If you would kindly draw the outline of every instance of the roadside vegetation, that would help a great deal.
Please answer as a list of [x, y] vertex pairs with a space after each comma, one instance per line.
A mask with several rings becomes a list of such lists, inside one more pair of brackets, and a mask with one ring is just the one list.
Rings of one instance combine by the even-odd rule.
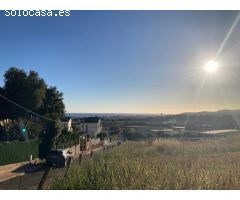
[[240, 135], [232, 135], [228, 137], [215, 139], [210, 139], [202, 141], [179, 141], [175, 139], [164, 139], [141, 141], [131, 141], [107, 152], [95, 154], [92, 159], [84, 161], [80, 166], [71, 166], [65, 178], [56, 177], [51, 189], [240, 189]]
[[[16, 162], [25, 161], [29, 159], [29, 155], [35, 155], [37, 151], [39, 158], [44, 158], [50, 150], [56, 143], [56, 138], [62, 133], [63, 125], [60, 121], [65, 117], [65, 106], [63, 102], [63, 93], [57, 90], [57, 87], [48, 86], [44, 79], [39, 76], [37, 72], [31, 70], [27, 72], [22, 69], [11, 67], [5, 73], [3, 77], [4, 81], [4, 85], [0, 87], [0, 151], [5, 153], [4, 158], [1, 157], [0, 165], [5, 164], [10, 164]], [[29, 150], [19, 151], [17, 147], [21, 147], [25, 149]], [[33, 145], [28, 145], [33, 142], [39, 147], [37, 148]], [[17, 148], [13, 148], [16, 144]], [[11, 149], [11, 152], [7, 151]]]

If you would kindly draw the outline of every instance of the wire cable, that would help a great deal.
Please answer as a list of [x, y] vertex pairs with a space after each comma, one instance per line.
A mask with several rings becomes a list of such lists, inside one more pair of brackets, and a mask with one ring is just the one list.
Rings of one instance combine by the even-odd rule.
[[43, 119], [48, 120], [53, 122], [62, 123], [66, 123], [68, 122], [63, 122], [55, 120], [52, 119], [39, 114], [33, 111], [32, 111], [29, 109], [21, 105], [20, 105], [17, 103], [4, 96], [0, 94], [0, 98], [1, 97], [11, 103], [19, 107], [24, 110], [33, 114]]

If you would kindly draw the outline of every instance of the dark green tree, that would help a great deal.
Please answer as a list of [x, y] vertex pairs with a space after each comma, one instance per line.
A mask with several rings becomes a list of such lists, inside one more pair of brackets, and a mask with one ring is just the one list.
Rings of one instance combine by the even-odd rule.
[[34, 71], [30, 71], [27, 77], [26, 84], [26, 94], [25, 98], [26, 103], [31, 110], [35, 112], [40, 112], [44, 105], [44, 99], [46, 95], [46, 93], [47, 87], [44, 80], [43, 79], [39, 77], [38, 73]]
[[65, 106], [63, 102], [63, 93], [59, 92], [56, 87], [48, 87], [46, 91], [46, 95], [44, 101], [43, 114], [47, 117], [56, 121], [51, 122], [51, 121], [46, 124], [46, 130], [41, 136], [41, 140], [39, 148], [39, 157], [41, 158], [45, 158], [48, 153], [52, 148], [56, 147], [57, 140], [59, 135], [62, 133], [63, 129], [63, 125], [64, 124], [60, 123], [60, 119], [62, 119], [65, 113]]
[[[41, 157], [45, 155], [50, 149], [54, 147], [54, 143], [56, 143], [56, 139], [58, 135], [62, 133], [62, 123], [60, 123], [60, 119], [64, 118], [65, 110], [65, 106], [63, 102], [63, 92], [58, 91], [56, 87], [48, 87], [43, 79], [39, 77], [38, 73], [34, 71], [31, 71], [27, 74], [24, 70], [13, 67], [4, 73], [4, 84], [3, 88], [0, 88], [0, 94], [6, 97], [12, 101], [36, 113], [38, 113], [50, 119], [50, 120], [43, 119], [31, 112], [29, 112], [10, 102], [3, 98], [0, 98], [0, 110], [1, 108], [0, 117], [2, 120], [7, 118], [17, 122], [19, 131], [23, 125], [25, 127], [28, 129], [29, 139], [39, 137], [40, 141], [40, 151]], [[6, 138], [9, 137], [9, 131], [4, 133], [4, 128], [2, 133], [2, 138]], [[13, 136], [16, 137], [16, 134]]]
[[46, 95], [44, 101], [43, 114], [45, 114], [45, 116], [53, 118], [58, 120], [63, 118], [65, 113], [65, 106], [63, 102], [63, 93], [58, 91], [56, 87], [48, 87], [46, 91]]
[[[24, 70], [13, 67], [6, 71], [4, 75], [4, 81], [5, 83], [3, 88], [5, 92], [3, 92], [6, 97], [19, 104], [23, 106], [27, 106], [26, 103], [26, 99], [25, 97], [27, 93], [26, 89], [26, 85], [27, 75], [25, 71]], [[16, 119], [20, 117], [21, 116], [26, 116], [26, 111], [20, 108], [5, 100], [1, 99], [4, 107], [6, 108], [7, 112], [7, 118]]]
[[[8, 112], [6, 106], [7, 101], [1, 97], [0, 98], [0, 120], [2, 120], [6, 119], [8, 115], [7, 114]], [[6, 96], [5, 95], [4, 90], [1, 86], [0, 88], [0, 95]]]
[[56, 147], [56, 144], [58, 136], [62, 133], [63, 127], [61, 122], [59, 121], [60, 122], [55, 121], [57, 122], [48, 122], [46, 125], [46, 131], [43, 132], [40, 138], [39, 151], [39, 158], [43, 159], [44, 157], [45, 159], [48, 153], [52, 148]]
[[[24, 70], [13, 67], [4, 73], [4, 79], [5, 83], [2, 91], [3, 95], [14, 102], [34, 112], [40, 112], [43, 107], [46, 90], [46, 85], [43, 79], [39, 77], [37, 72], [31, 71], [27, 74]], [[1, 98], [2, 106], [5, 107], [7, 118], [16, 119], [29, 117], [32, 114], [21, 108]]]
[[18, 129], [18, 125], [17, 121], [13, 120], [15, 121], [11, 121], [11, 123], [7, 123], [3, 126], [0, 126], [0, 141], [9, 141], [21, 139], [20, 138]]

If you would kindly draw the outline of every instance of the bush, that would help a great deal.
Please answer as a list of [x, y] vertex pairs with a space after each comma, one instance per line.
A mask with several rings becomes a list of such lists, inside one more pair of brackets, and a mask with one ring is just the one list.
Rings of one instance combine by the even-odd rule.
[[12, 121], [10, 122], [3, 125], [5, 126], [0, 126], [0, 141], [9, 141], [18, 140], [20, 138], [19, 134], [19, 130], [18, 123], [16, 121]]
[[64, 134], [60, 135], [57, 139], [57, 148], [63, 149], [61, 148], [67, 148], [75, 145], [79, 143], [79, 138], [80, 134], [73, 134], [69, 133], [71, 134]]

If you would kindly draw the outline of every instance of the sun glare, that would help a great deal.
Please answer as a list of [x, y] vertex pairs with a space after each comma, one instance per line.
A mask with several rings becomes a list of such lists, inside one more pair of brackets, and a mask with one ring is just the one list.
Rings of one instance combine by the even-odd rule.
[[212, 73], [216, 72], [219, 67], [219, 63], [215, 62], [217, 61], [210, 60], [212, 61], [208, 61], [204, 67], [205, 69], [208, 73]]

